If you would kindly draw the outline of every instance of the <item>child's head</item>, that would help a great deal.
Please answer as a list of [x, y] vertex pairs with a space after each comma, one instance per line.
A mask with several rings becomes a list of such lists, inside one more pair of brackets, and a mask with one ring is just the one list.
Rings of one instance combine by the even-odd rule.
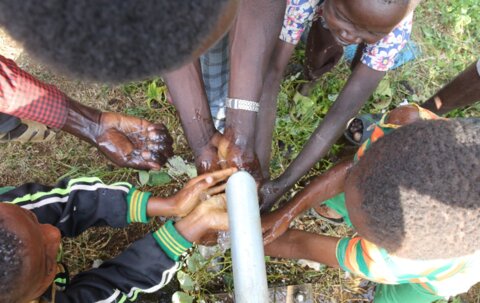
[[419, 0], [358, 0], [354, 1], [344, 0], [325, 0], [323, 15], [328, 26], [334, 36], [339, 43], [345, 45], [363, 43], [375, 43], [390, 33], [395, 26], [418, 4]]
[[4, 203], [0, 203], [0, 295], [0, 302], [24, 302], [39, 297], [48, 287], [52, 282], [56, 273], [56, 255], [58, 251], [60, 243], [60, 234], [59, 230], [51, 225], [39, 223], [35, 215], [31, 212], [15, 205]]
[[81, 78], [103, 82], [122, 82], [134, 80], [142, 80], [149, 77], [157, 77], [163, 72], [182, 65], [203, 53], [228, 30], [235, 17], [239, 0], [204, 0], [200, 1], [144, 0], [124, 0], [120, 1], [100, 0], [51, 0], [47, 1], [27, 0], [0, 0], [0, 25], [6, 28], [13, 37], [22, 42], [27, 50], [41, 60], [59, 70]]
[[351, 170], [345, 184], [346, 204], [352, 223], [361, 236], [397, 256], [413, 259], [431, 259], [456, 257], [470, 254], [480, 248], [480, 119], [460, 119], [456, 120], [437, 120], [421, 121], [402, 127], [374, 143], [361, 159]]

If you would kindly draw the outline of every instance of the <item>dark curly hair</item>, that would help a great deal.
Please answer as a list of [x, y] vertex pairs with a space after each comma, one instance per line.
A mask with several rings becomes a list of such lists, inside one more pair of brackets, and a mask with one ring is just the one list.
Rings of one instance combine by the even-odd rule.
[[4, 221], [0, 218], [0, 292], [0, 302], [14, 302], [13, 293], [15, 285], [22, 274], [23, 264], [22, 252], [24, 245], [17, 235], [5, 227]]
[[374, 143], [364, 156], [351, 171], [352, 181], [362, 197], [361, 208], [368, 230], [359, 232], [368, 240], [400, 256], [413, 259], [431, 259], [456, 257], [471, 254], [480, 248], [480, 118], [466, 119], [421, 121], [402, 127]]
[[25, 48], [33, 55], [61, 72], [67, 73], [82, 79], [113, 83], [144, 79], [181, 65], [188, 60], [216, 25], [229, 0], [176, 1], [166, 0], [48, 0], [41, 1], [33, 0], [1, 0], [0, 5], [0, 25], [4, 26], [13, 37], [22, 42]]

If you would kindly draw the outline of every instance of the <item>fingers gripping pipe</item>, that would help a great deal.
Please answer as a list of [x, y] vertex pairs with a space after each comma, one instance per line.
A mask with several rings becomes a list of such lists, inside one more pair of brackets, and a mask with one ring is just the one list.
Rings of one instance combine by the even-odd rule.
[[256, 184], [252, 176], [243, 170], [232, 175], [228, 180], [226, 190], [231, 242], [232, 262], [234, 278], [235, 298], [235, 303], [268, 303], [268, 288], [266, 274], [260, 216]]

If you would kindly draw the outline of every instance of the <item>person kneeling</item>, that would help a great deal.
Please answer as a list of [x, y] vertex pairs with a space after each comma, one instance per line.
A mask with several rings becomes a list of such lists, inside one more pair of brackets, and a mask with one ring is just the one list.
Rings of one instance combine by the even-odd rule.
[[[203, 195], [215, 194], [223, 190], [223, 185], [213, 187], [237, 170], [227, 169], [197, 177], [186, 184], [184, 188], [173, 196], [166, 198], [152, 197], [150, 193], [139, 191], [128, 183], [123, 182], [107, 185], [97, 178], [81, 178], [61, 181], [55, 188], [29, 183], [8, 191], [0, 195], [0, 223], [0, 289], [0, 302], [26, 302], [37, 299], [41, 302], [115, 302], [134, 301], [140, 292], [154, 292], [169, 283], [180, 266], [179, 260], [187, 249], [209, 232], [228, 229], [228, 223], [224, 196], [217, 195], [199, 204]], [[158, 230], [133, 243], [120, 255], [103, 263], [100, 267], [77, 274], [68, 284], [68, 275], [57, 261], [61, 237], [75, 237], [91, 227], [98, 226], [124, 227], [133, 222], [147, 223], [153, 216], [186, 216], [174, 224], [170, 219]]]

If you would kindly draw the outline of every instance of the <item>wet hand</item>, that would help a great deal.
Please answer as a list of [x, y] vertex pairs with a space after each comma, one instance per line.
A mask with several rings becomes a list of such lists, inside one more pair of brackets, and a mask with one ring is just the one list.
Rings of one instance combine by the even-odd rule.
[[275, 211], [262, 216], [261, 220], [264, 243], [266, 245], [272, 242], [283, 234], [288, 228], [292, 220], [288, 216], [283, 214], [279, 211]]
[[175, 224], [177, 229], [187, 240], [205, 245], [209, 245], [216, 244], [216, 236], [218, 231], [223, 231], [228, 230], [228, 217], [226, 205], [226, 199], [225, 195], [216, 195], [204, 201], [200, 204], [187, 216]]
[[276, 180], [271, 180], [262, 184], [259, 191], [259, 201], [261, 202], [261, 206], [260, 209], [262, 213], [265, 213], [271, 210], [271, 209], [282, 195], [285, 193], [285, 190], [281, 190], [281, 187], [274, 181]]
[[217, 185], [220, 183], [228, 179], [238, 169], [234, 168], [227, 169], [205, 174], [197, 177], [189, 181], [182, 190], [181, 190], [172, 197], [173, 202], [175, 206], [175, 213], [173, 215], [182, 217], [188, 214], [202, 201], [207, 200], [214, 195], [224, 191], [226, 184]]
[[245, 170], [251, 174], [259, 185], [262, 181], [262, 175], [259, 162], [254, 150], [253, 145], [243, 141], [242, 139], [236, 138], [226, 130], [225, 135], [219, 137], [215, 143], [218, 149], [218, 157], [220, 161], [220, 165], [223, 167], [236, 167]]
[[205, 146], [200, 149], [195, 158], [195, 163], [197, 170], [198, 174], [202, 174], [215, 171], [222, 169], [218, 155], [218, 151], [217, 147], [219, 139], [223, 136], [217, 132], [212, 137], [209, 142]]
[[158, 169], [166, 163], [167, 159], [173, 155], [173, 140], [165, 126], [162, 124], [154, 124], [142, 119], [137, 118], [116, 113], [104, 112], [101, 117], [94, 141], [100, 151], [106, 155], [111, 161], [120, 166], [146, 170], [151, 169]]

